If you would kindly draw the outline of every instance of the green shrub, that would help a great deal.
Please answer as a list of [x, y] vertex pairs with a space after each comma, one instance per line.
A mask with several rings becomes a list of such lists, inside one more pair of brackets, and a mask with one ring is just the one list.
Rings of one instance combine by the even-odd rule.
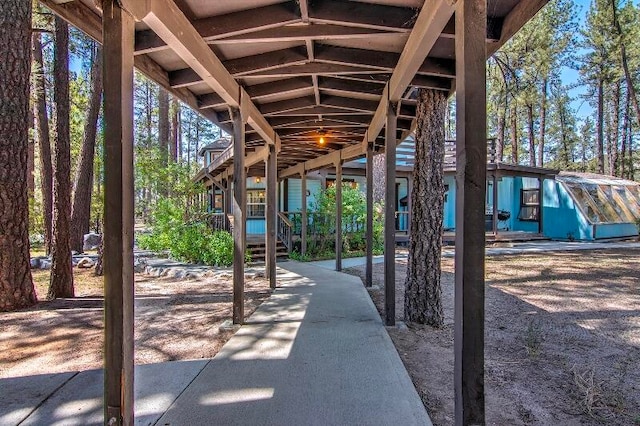
[[161, 200], [153, 214], [152, 232], [147, 234], [139, 235], [137, 239], [138, 245], [142, 248], [156, 252], [169, 251], [172, 258], [187, 262], [205, 264], [215, 266], [230, 266], [233, 262], [233, 239], [230, 233], [223, 231], [212, 231], [203, 219], [195, 219], [185, 223], [183, 210], [169, 200]]

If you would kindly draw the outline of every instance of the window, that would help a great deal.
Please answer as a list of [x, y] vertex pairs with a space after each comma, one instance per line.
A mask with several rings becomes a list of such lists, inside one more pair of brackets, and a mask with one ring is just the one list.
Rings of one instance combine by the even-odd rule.
[[255, 190], [247, 190], [247, 218], [264, 218], [265, 216], [266, 201], [265, 196], [265, 189], [259, 189]]
[[540, 192], [538, 188], [532, 189], [521, 189], [521, 206], [519, 216], [519, 220], [526, 221], [539, 221], [540, 196], [539, 198]]

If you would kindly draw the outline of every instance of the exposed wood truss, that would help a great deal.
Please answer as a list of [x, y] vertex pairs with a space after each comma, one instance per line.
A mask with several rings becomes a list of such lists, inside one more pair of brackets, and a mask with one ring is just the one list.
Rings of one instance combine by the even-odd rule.
[[[136, 67], [184, 102], [231, 134], [232, 128], [228, 107], [241, 108], [248, 125], [246, 132], [246, 156], [267, 143], [277, 146], [279, 177], [292, 176], [295, 165], [305, 161], [307, 171], [333, 164], [333, 150], [342, 150], [342, 160], [363, 156], [368, 142], [385, 140], [381, 135], [389, 99], [398, 104], [398, 139], [408, 135], [414, 126], [415, 103], [412, 99], [414, 88], [423, 87], [450, 92], [455, 86], [455, 21], [452, 14], [457, 0], [432, 0], [417, 8], [420, 2], [388, 0], [251, 0], [240, 2], [204, 2], [164, 0], [121, 0], [122, 6], [138, 20], [134, 49]], [[487, 53], [493, 53], [545, 4], [546, 0], [515, 0], [510, 4], [496, 0], [488, 0], [486, 30]], [[101, 11], [92, 0], [79, 0], [63, 3], [52, 0], [40, 1], [97, 40], [101, 40]], [[227, 167], [209, 171], [214, 177]]]

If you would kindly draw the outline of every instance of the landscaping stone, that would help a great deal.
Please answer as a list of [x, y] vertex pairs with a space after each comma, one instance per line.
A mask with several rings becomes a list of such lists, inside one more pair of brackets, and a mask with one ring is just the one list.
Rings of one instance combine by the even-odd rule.
[[91, 259], [88, 257], [84, 257], [78, 261], [76, 266], [79, 268], [87, 269], [95, 266], [95, 262]]
[[89, 250], [93, 250], [98, 249], [102, 242], [102, 236], [99, 234], [93, 233], [89, 233], [84, 235], [83, 240], [83, 249], [84, 251]]

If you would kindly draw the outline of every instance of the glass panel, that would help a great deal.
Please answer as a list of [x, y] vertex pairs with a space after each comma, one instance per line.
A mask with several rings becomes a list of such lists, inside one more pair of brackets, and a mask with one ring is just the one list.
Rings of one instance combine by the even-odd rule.
[[538, 207], [536, 206], [523, 206], [520, 211], [519, 218], [519, 220], [526, 221], [538, 221]]
[[633, 187], [624, 187], [620, 186], [618, 187], [614, 187], [615, 192], [629, 209], [632, 214], [636, 219], [640, 219], [640, 201], [632, 192]]
[[565, 184], [570, 191], [580, 208], [586, 216], [589, 221], [593, 223], [603, 222], [607, 221], [595, 204], [588, 192], [579, 184], [567, 183]]
[[531, 206], [538, 206], [539, 204], [539, 190], [537, 189], [523, 189], [522, 194], [522, 198], [521, 203], [524, 207], [524, 205]]
[[598, 185], [594, 184], [583, 184], [583, 185], [599, 209], [604, 215], [606, 219], [605, 222], [624, 222], [617, 213], [613, 206], [609, 201], [604, 193], [599, 189]]
[[265, 206], [266, 202], [265, 195], [265, 190], [248, 190], [247, 193], [247, 217], [265, 217]]
[[623, 222], [634, 222], [635, 219], [625, 204], [627, 204], [620, 201], [619, 197], [614, 196], [614, 191], [610, 185], [600, 185], [600, 189], [605, 196], [606, 196], [608, 201], [616, 212]]

